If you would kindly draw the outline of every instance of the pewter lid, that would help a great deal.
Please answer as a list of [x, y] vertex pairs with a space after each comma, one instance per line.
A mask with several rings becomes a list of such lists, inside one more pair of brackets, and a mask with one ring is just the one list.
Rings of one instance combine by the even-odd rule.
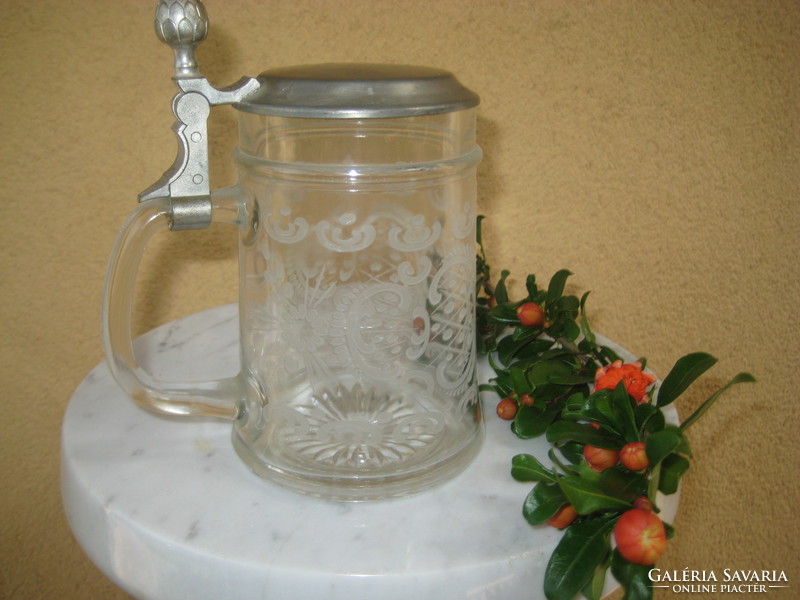
[[331, 63], [325, 64], [296, 66], [271, 69], [258, 76], [259, 89], [235, 104], [236, 108], [247, 112], [277, 116], [307, 118], [385, 118], [419, 116], [458, 111], [479, 105], [479, 97], [460, 83], [452, 73], [441, 69], [418, 66], [357, 63]]

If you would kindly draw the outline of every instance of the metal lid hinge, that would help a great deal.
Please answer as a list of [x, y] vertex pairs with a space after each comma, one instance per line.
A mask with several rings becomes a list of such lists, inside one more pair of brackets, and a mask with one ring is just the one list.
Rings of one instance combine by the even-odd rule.
[[173, 100], [172, 109], [176, 119], [172, 128], [178, 140], [178, 149], [175, 161], [158, 181], [139, 194], [139, 201], [143, 202], [159, 198], [169, 198], [172, 205], [171, 230], [204, 228], [210, 226], [212, 207], [210, 196], [207, 122], [211, 106], [236, 103], [259, 88], [258, 80], [246, 77], [241, 79], [232, 86], [222, 89], [214, 88], [200, 73], [194, 57], [194, 47], [207, 36], [208, 20], [204, 6], [200, 0], [159, 0], [156, 10], [155, 27], [159, 39], [173, 48], [175, 55], [175, 71], [173, 79], [180, 90]]

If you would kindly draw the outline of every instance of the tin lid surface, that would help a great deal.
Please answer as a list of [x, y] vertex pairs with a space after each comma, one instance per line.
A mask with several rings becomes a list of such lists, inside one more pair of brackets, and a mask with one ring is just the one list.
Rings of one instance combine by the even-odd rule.
[[418, 116], [452, 112], [478, 106], [479, 97], [460, 83], [450, 71], [421, 66], [359, 63], [329, 63], [277, 68], [263, 72], [258, 78], [260, 88], [234, 105], [238, 109], [250, 113], [299, 118], [385, 118]]

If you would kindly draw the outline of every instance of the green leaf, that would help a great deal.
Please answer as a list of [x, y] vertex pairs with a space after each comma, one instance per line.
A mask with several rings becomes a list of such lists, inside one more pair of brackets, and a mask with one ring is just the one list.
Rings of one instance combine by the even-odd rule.
[[512, 331], [510, 336], [508, 336], [511, 340], [515, 341], [525, 341], [527, 342], [537, 338], [542, 332], [533, 327], [517, 327]]
[[[517, 327], [511, 334], [502, 338], [497, 345], [497, 349], [498, 357], [502, 363], [508, 365], [517, 353], [528, 346], [532, 346], [532, 350], [537, 354], [547, 350], [552, 346], [553, 342], [549, 340], [538, 340], [537, 337], [540, 332], [536, 328], [524, 327]], [[513, 318], [516, 319], [515, 313]]]
[[634, 406], [634, 414], [637, 428], [641, 434], [648, 433], [652, 433], [663, 430], [666, 424], [665, 418], [663, 412], [658, 409], [655, 405], [648, 403]]
[[553, 359], [540, 362], [534, 364], [528, 369], [527, 374], [529, 380], [534, 387], [538, 387], [550, 383], [551, 378], [568, 374], [570, 370], [562, 361]]
[[661, 431], [651, 434], [647, 439], [645, 443], [646, 454], [650, 463], [650, 468], [653, 468], [669, 455], [674, 452], [682, 445], [683, 441], [679, 428], [675, 427], [669, 427]]
[[485, 218], [485, 215], [478, 215], [476, 221], [476, 239], [477, 245], [482, 246], [482, 222]]
[[618, 434], [622, 434], [624, 430], [623, 418], [616, 405], [616, 402], [612, 401], [610, 390], [600, 390], [587, 397], [583, 406], [583, 414], [589, 421], [594, 421]]
[[563, 269], [554, 274], [549, 283], [547, 294], [547, 302], [554, 302], [562, 296], [567, 278], [573, 274], [570, 271]]
[[695, 422], [701, 418], [704, 414], [714, 403], [721, 395], [733, 386], [740, 383], [751, 383], [757, 381], [750, 373], [739, 373], [724, 386], [711, 395], [699, 408], [682, 423], [681, 428], [684, 431]]
[[666, 539], [671, 539], [674, 537], [676, 532], [674, 526], [669, 523], [665, 522], [662, 521], [663, 524], [665, 529]]
[[498, 305], [505, 304], [509, 302], [508, 294], [506, 284], [506, 280], [510, 273], [508, 270], [502, 270], [500, 278], [495, 288], [495, 298]]
[[583, 461], [583, 451], [584, 445], [579, 443], [571, 442], [560, 445], [558, 449], [561, 455], [569, 462], [573, 465], [581, 464]]
[[516, 340], [511, 336], [506, 336], [499, 341], [497, 345], [497, 354], [498, 358], [503, 365], [508, 365], [514, 354], [527, 343], [527, 340]]
[[547, 428], [546, 437], [548, 442], [555, 444], [571, 441], [579, 442], [600, 448], [611, 449], [619, 449], [623, 444], [622, 440], [603, 431], [596, 429], [590, 425], [566, 421], [556, 421]]
[[491, 323], [505, 325], [519, 325], [519, 321], [516, 314], [516, 308], [514, 304], [508, 303], [500, 303], [498, 300], [498, 303], [495, 307], [488, 311], [488, 316]]
[[580, 300], [575, 296], [570, 295], [568, 296], [563, 296], [556, 300], [555, 305], [557, 310], [568, 312], [578, 311], [580, 306]]
[[617, 518], [603, 515], [602, 517], [577, 521], [567, 528], [561, 540], [551, 556], [545, 571], [544, 591], [548, 600], [572, 600], [590, 581], [596, 569], [605, 559], [609, 551], [608, 536]]
[[479, 333], [476, 337], [476, 350], [477, 354], [481, 356], [487, 354], [490, 350], [491, 343], [486, 339]]
[[489, 380], [497, 389], [498, 395], [502, 398], [513, 393], [513, 382], [508, 372], [495, 362], [493, 355], [489, 354], [487, 357], [489, 365], [495, 372], [495, 376]]
[[660, 476], [658, 489], [667, 495], [674, 494], [678, 490], [680, 478], [690, 468], [690, 463], [688, 459], [682, 456], [673, 453], [664, 458], [661, 464]]
[[583, 588], [582, 593], [587, 600], [601, 600], [604, 590], [606, 575], [610, 561], [610, 550], [609, 553], [595, 569], [594, 573], [589, 583]]
[[588, 482], [585, 478], [574, 476], [567, 476], [558, 479], [558, 483], [569, 501], [573, 506], [578, 514], [585, 515], [600, 511], [617, 510], [631, 509], [631, 503], [609, 494], [607, 490], [599, 483]]
[[529, 341], [518, 349], [515, 353], [513, 357], [522, 364], [538, 362], [544, 358], [550, 348], [552, 348], [554, 341], [546, 339], [537, 338]]
[[616, 413], [621, 415], [624, 434], [626, 442], [640, 441], [638, 430], [632, 407], [632, 401], [624, 386], [624, 382], [621, 381], [612, 392], [610, 398]]
[[706, 353], [693, 353], [680, 358], [664, 380], [658, 392], [657, 403], [659, 407], [668, 405], [676, 399], [699, 377], [716, 363], [717, 359]]
[[605, 346], [598, 346], [598, 350], [597, 355], [599, 360], [604, 364], [610, 364], [617, 360], [621, 360], [621, 357], [613, 350]]
[[689, 457], [693, 457], [693, 455], [690, 444], [687, 437], [680, 428], [673, 425], [670, 425], [664, 428], [667, 429], [672, 429], [678, 432], [681, 438], [681, 442], [676, 450], [677, 453], [685, 455]]
[[575, 392], [570, 395], [563, 401], [563, 405], [561, 418], [572, 420], [579, 420], [585, 417], [583, 409], [585, 400], [585, 395], [579, 392]]
[[535, 275], [529, 274], [526, 279], [526, 288], [528, 293], [528, 297], [531, 301], [535, 301], [536, 297], [538, 294], [538, 287], [536, 284]]
[[556, 482], [556, 475], [550, 470], [543, 466], [540, 461], [533, 456], [528, 454], [518, 454], [512, 458], [512, 465], [511, 474], [514, 479], [518, 481], [541, 481]]
[[594, 381], [593, 375], [573, 373], [575, 374], [566, 373], [568, 374], [553, 373], [549, 376], [548, 381], [553, 384], [570, 386], [586, 384], [590, 383]]
[[580, 334], [580, 328], [570, 317], [560, 319], [555, 325], [551, 327], [550, 331], [554, 336], [564, 338], [570, 342], [574, 342]]
[[652, 599], [653, 593], [650, 580], [648, 576], [651, 566], [639, 565], [631, 563], [622, 557], [617, 550], [614, 550], [611, 561], [611, 570], [613, 575], [625, 590], [622, 600], [648, 600]]
[[655, 506], [657, 498], [658, 485], [660, 481], [661, 463], [649, 468], [650, 476], [646, 496]]
[[608, 494], [624, 501], [631, 502], [646, 493], [648, 484], [648, 477], [643, 473], [638, 473], [621, 470], [617, 468], [606, 468], [600, 475], [598, 483]]
[[591, 329], [585, 309], [585, 304], [590, 293], [588, 291], [583, 294], [580, 300], [579, 306], [581, 315], [580, 324], [581, 331], [585, 339], [592, 348], [596, 345], [596, 337]]
[[584, 464], [583, 457], [583, 451], [581, 450], [579, 462], [571, 462], [567, 464], [562, 461], [556, 453], [555, 449], [551, 448], [548, 452], [549, 457], [555, 466], [557, 466], [565, 475], [583, 475], [582, 470], [589, 468]]
[[520, 395], [532, 392], [532, 387], [523, 370], [515, 367], [510, 367], [509, 372], [512, 379], [515, 391]]
[[512, 424], [512, 430], [519, 438], [526, 439], [537, 437], [544, 434], [559, 412], [559, 407], [556, 405], [550, 405], [544, 411], [536, 406], [531, 406], [523, 405], [520, 406]]
[[[581, 453], [581, 460], [577, 467], [576, 475], [580, 476], [583, 480], [593, 484], [599, 484], [601, 477], [601, 472], [596, 471], [589, 466], [583, 459], [583, 453]], [[550, 452], [554, 452], [552, 449]]]
[[523, 505], [523, 517], [532, 525], [537, 525], [545, 522], [553, 516], [567, 501], [562, 491], [557, 484], [542, 482], [538, 482], [528, 495]]

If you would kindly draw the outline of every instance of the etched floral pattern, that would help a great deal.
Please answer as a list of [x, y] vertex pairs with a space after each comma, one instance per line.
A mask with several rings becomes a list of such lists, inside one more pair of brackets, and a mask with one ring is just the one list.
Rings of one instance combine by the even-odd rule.
[[446, 424], [445, 414], [433, 406], [447, 406], [446, 413], [465, 415], [476, 402], [474, 329], [475, 285], [474, 249], [464, 236], [468, 211], [461, 213], [446, 236], [443, 218], [397, 210], [377, 210], [360, 218], [356, 211], [347, 211], [309, 222], [285, 205], [273, 212], [265, 210], [253, 249], [253, 267], [245, 283], [252, 288], [245, 329], [254, 333], [254, 368], [274, 389], [304, 388], [308, 398], [275, 398], [267, 402], [268, 416], [292, 449], [306, 458], [335, 465], [366, 468], [402, 460], [431, 443]]

